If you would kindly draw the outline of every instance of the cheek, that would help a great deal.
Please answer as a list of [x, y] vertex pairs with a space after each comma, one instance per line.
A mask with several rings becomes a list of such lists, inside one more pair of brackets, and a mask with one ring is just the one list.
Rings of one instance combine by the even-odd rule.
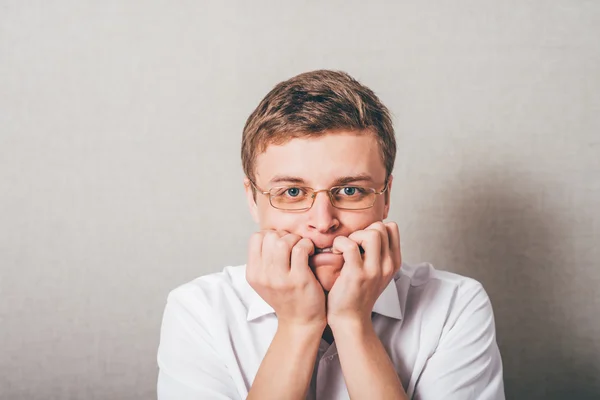
[[274, 208], [267, 204], [267, 207], [259, 207], [259, 224], [261, 229], [278, 230], [284, 230], [290, 232], [294, 232], [300, 226], [301, 216], [300, 214], [289, 213], [283, 212]]
[[348, 231], [352, 232], [363, 229], [375, 222], [383, 220], [383, 207], [373, 207], [373, 208], [354, 213], [347, 214], [343, 215], [340, 219], [342, 223], [347, 229]]

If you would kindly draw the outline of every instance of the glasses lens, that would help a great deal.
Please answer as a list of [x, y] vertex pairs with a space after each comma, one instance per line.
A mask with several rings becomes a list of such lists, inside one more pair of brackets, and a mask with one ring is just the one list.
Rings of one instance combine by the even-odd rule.
[[331, 189], [332, 199], [333, 205], [338, 208], [354, 210], [372, 207], [375, 201], [377, 195], [374, 189], [370, 188], [356, 187], [351, 187], [348, 186], [344, 187], [335, 187]]
[[310, 208], [313, 202], [312, 191], [308, 188], [287, 186], [285, 187], [275, 187], [270, 190], [270, 197], [271, 205], [276, 208], [286, 210], [298, 210]]

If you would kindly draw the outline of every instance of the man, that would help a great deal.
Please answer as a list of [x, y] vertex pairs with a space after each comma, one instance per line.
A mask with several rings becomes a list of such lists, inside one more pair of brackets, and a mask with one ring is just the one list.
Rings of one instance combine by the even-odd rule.
[[244, 183], [250, 212], [261, 228], [249, 239], [247, 264], [203, 277], [179, 287], [170, 293], [164, 315], [158, 357], [158, 399], [416, 399], [427, 400], [504, 399], [501, 359], [496, 342], [492, 308], [486, 292], [477, 281], [450, 273], [438, 271], [428, 264], [412, 267], [402, 263], [398, 227], [394, 222], [383, 223], [389, 212], [396, 144], [388, 110], [372, 91], [343, 72], [316, 71], [302, 74], [275, 86], [250, 116], [243, 131], [242, 160], [246, 178]]

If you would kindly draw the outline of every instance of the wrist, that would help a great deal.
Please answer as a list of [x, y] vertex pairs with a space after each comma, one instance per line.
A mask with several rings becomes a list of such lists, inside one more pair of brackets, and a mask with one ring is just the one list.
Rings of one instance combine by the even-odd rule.
[[355, 335], [363, 335], [367, 334], [372, 330], [374, 330], [370, 316], [369, 317], [355, 316], [346, 316], [342, 317], [334, 317], [329, 319], [329, 325], [331, 328], [332, 332], [336, 338], [338, 334], [348, 335], [350, 334]]
[[320, 338], [326, 326], [327, 322], [326, 320], [320, 321], [304, 322], [300, 322], [280, 320], [278, 323], [277, 334], [285, 335], [295, 342], [299, 341], [310, 340], [314, 338]]

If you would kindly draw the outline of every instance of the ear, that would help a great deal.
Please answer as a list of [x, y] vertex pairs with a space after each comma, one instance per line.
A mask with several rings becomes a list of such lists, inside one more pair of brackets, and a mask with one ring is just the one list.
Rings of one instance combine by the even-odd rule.
[[385, 220], [388, 216], [391, 200], [391, 192], [393, 180], [393, 175], [390, 174], [389, 178], [388, 179], [388, 184], [386, 192], [384, 194], [385, 201], [384, 210], [384, 214], [383, 219]]
[[257, 205], [255, 200], [255, 196], [254, 189], [249, 179], [246, 176], [244, 179], [244, 187], [248, 205], [250, 213], [254, 221], [258, 224], [259, 222]]

